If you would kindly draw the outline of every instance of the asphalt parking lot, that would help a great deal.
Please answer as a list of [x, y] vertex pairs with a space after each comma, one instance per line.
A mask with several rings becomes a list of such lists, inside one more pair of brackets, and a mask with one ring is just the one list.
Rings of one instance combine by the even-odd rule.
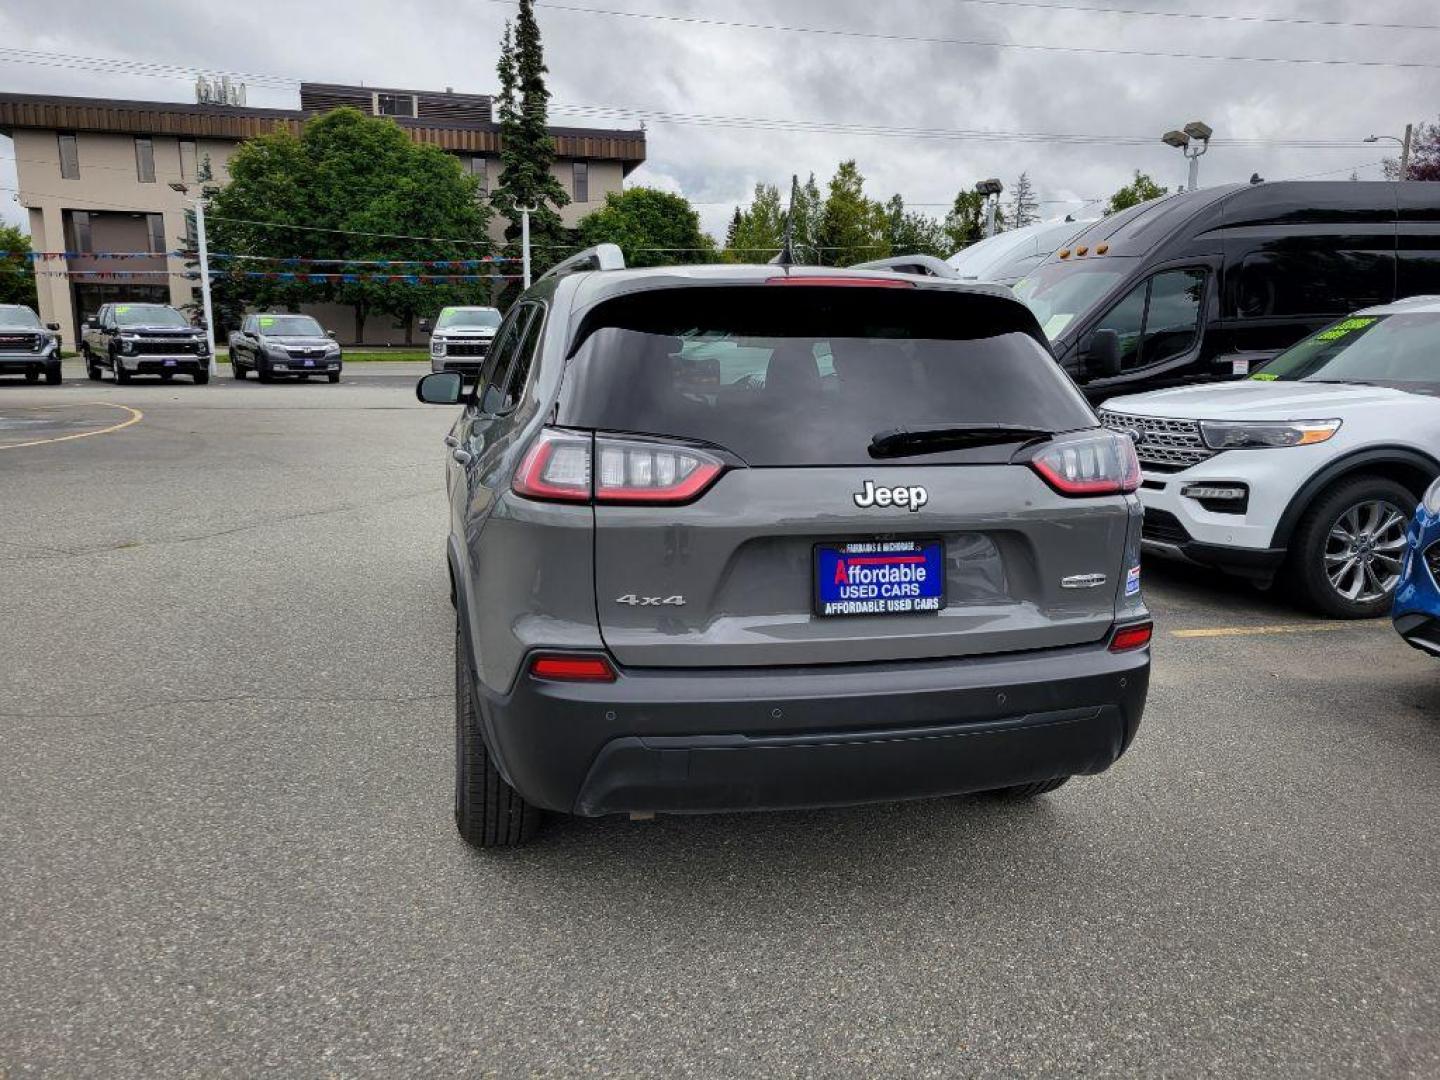
[[339, 385], [87, 383], [72, 368], [63, 387], [0, 385], [0, 1076], [537, 1074], [844, 1076], [1436, 1076], [1440, 1062], [1440, 664], [1406, 648], [1386, 623], [1322, 624], [1278, 599], [1195, 572], [1146, 566], [1146, 593], [1159, 622], [1150, 705], [1135, 748], [1115, 769], [1018, 808], [971, 798], [815, 813], [564, 823], [531, 848], [482, 855], [465, 847], [452, 829], [452, 618], [446, 595], [442, 450], [451, 411], [417, 406], [410, 388], [422, 365], [352, 364]]

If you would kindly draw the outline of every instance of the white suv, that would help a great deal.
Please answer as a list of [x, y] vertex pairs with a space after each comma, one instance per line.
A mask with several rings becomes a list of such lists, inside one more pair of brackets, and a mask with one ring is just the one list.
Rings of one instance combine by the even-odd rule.
[[1409, 519], [1426, 486], [1440, 474], [1440, 297], [1429, 296], [1363, 310], [1303, 340], [1242, 381], [1182, 388], [1112, 399], [1100, 410], [1103, 423], [1134, 438], [1144, 473], [1141, 494], [1145, 507], [1144, 550], [1223, 569], [1267, 583], [1282, 572], [1316, 608], [1334, 617], [1375, 617], [1388, 611], [1401, 568]]

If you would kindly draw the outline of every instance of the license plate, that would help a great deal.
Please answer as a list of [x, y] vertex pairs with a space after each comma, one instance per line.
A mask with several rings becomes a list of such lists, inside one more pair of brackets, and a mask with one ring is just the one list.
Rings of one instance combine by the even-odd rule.
[[314, 367], [316, 361], [312, 360], [304, 360], [304, 367]]
[[163, 366], [169, 367], [173, 367], [177, 365], [177, 361], [172, 359], [168, 359], [163, 361]]
[[944, 547], [941, 540], [879, 540], [815, 546], [815, 611], [822, 616], [934, 613], [945, 607]]

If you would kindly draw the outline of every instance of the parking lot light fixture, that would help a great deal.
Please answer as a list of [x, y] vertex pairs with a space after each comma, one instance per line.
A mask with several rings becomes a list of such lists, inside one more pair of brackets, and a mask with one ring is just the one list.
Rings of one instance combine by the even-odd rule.
[[1198, 189], [1198, 158], [1207, 152], [1214, 131], [1206, 122], [1195, 120], [1186, 124], [1183, 129], [1172, 129], [1161, 136], [1161, 141], [1166, 145], [1180, 150], [1189, 162], [1188, 183], [1188, 190], [1193, 191]]

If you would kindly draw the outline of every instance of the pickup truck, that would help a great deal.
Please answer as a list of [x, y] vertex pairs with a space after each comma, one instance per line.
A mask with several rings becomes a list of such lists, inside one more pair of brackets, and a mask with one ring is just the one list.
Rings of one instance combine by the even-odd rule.
[[251, 370], [262, 383], [269, 382], [276, 376], [294, 376], [303, 382], [313, 375], [325, 374], [331, 384], [339, 382], [342, 368], [342, 351], [332, 334], [322, 329], [319, 323], [311, 316], [288, 313], [256, 313], [246, 316], [240, 329], [229, 334], [229, 352], [233, 377], [242, 381]]
[[54, 323], [42, 326], [36, 313], [28, 307], [20, 305], [0, 304], [0, 375], [23, 374], [29, 382], [37, 382], [43, 373], [48, 384], [59, 384], [62, 378], [61, 371], [59, 325]]
[[175, 374], [189, 374], [197, 384], [208, 384], [210, 356], [205, 330], [192, 326], [178, 310], [161, 303], [104, 303], [94, 317], [85, 323], [82, 330], [81, 351], [88, 377], [93, 381], [101, 380], [102, 369], [110, 368], [117, 383], [126, 384], [137, 374], [154, 374], [169, 382]]

